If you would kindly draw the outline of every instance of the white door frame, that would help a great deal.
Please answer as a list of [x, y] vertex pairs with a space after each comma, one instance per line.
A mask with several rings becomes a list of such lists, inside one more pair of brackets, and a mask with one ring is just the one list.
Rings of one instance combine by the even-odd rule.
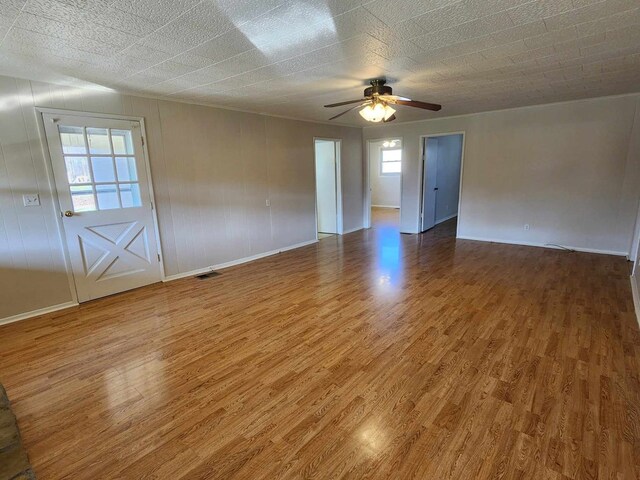
[[401, 143], [401, 151], [402, 149], [401, 160], [400, 187], [400, 200], [399, 215], [401, 219], [403, 195], [402, 197], [404, 178], [405, 156], [405, 151], [404, 136], [390, 136], [374, 139], [366, 139], [365, 154], [365, 174], [364, 183], [365, 187], [364, 196], [365, 196], [363, 218], [363, 224], [365, 229], [371, 228], [371, 210], [372, 206], [371, 191], [371, 177], [370, 165], [371, 161], [370, 154], [370, 144], [372, 143], [381, 142], [390, 139], [399, 139]]
[[144, 117], [88, 112], [41, 107], [36, 106], [35, 109], [42, 151], [44, 156], [48, 187], [52, 197], [53, 213], [56, 220], [59, 242], [64, 255], [65, 267], [73, 302], [78, 304], [78, 298], [64, 227], [60, 213], [60, 207], [57, 189], [54, 179], [52, 161], [45, 129], [43, 114], [64, 115], [69, 115], [90, 118], [121, 120], [139, 122], [142, 139], [144, 159], [148, 182], [149, 193], [152, 206], [152, 214], [154, 230], [154, 236], [160, 258], [160, 272], [161, 280], [165, 281], [164, 255], [161, 248], [156, 205], [153, 188], [148, 150]]
[[419, 148], [420, 156], [419, 166], [420, 164], [420, 172], [419, 176], [420, 180], [420, 189], [418, 215], [417, 221], [418, 229], [418, 233], [422, 233], [422, 222], [424, 195], [424, 176], [425, 170], [424, 166], [425, 160], [425, 154], [424, 149], [426, 140], [429, 138], [434, 138], [455, 135], [462, 135], [462, 144], [460, 173], [459, 186], [459, 195], [457, 213], [458, 211], [458, 221], [456, 227], [456, 238], [458, 238], [459, 233], [462, 202], [463, 180], [464, 164], [466, 133], [466, 131], [454, 131], [444, 133], [421, 135], [419, 139], [420, 144]]
[[342, 184], [341, 180], [342, 172], [341, 166], [342, 144], [342, 139], [322, 137], [313, 137], [314, 172], [314, 188], [315, 220], [316, 240], [319, 240], [318, 229], [317, 190], [317, 174], [316, 141], [329, 141], [334, 142], [335, 146], [336, 174], [336, 216], [337, 234], [342, 235], [344, 231], [343, 224]]

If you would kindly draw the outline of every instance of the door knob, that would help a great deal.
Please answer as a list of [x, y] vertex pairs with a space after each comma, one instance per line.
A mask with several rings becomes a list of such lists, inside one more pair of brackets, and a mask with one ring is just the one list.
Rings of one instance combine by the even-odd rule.
[[68, 210], [64, 212], [64, 216], [67, 217], [71, 217], [75, 214], [72, 211]]

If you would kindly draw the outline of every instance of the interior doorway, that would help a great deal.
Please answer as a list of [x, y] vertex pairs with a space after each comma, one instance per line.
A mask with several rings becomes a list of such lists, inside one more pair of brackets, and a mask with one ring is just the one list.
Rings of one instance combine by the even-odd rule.
[[402, 169], [403, 146], [401, 138], [394, 137], [368, 141], [368, 183], [369, 187], [368, 204], [368, 226], [375, 226], [379, 224], [399, 227], [400, 217]]
[[464, 133], [454, 133], [434, 136], [428, 136], [422, 137], [423, 145], [423, 166], [422, 197], [420, 231], [424, 232], [443, 222], [452, 221], [457, 218], [459, 209], [464, 141]]
[[318, 239], [337, 234], [343, 234], [340, 164], [341, 141], [337, 139], [314, 139], [316, 195], [316, 213], [317, 235]]

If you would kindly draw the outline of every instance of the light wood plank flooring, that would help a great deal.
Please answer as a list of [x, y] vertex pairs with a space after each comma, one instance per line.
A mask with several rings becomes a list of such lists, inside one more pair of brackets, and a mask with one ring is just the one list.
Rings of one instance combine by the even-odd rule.
[[380, 221], [371, 230], [323, 239], [318, 244], [228, 269], [211, 280], [184, 279], [94, 301], [68, 311], [0, 327], [0, 378], [12, 398], [25, 444], [39, 479], [361, 479], [517, 479], [638, 478], [640, 467], [640, 336], [633, 310], [626, 260], [620, 258], [546, 249], [454, 240], [455, 222], [447, 222], [422, 235], [400, 235], [394, 226]]

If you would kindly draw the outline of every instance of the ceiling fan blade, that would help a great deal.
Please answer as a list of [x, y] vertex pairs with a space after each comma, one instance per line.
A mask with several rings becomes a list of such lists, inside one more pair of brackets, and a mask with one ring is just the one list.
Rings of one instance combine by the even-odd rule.
[[396, 119], [397, 118], [394, 113], [393, 115], [391, 115], [388, 119], [384, 120], [383, 119], [383, 123], [388, 123]]
[[419, 101], [411, 100], [396, 100], [395, 103], [399, 105], [403, 105], [418, 108], [434, 111], [438, 111], [441, 110], [442, 106], [437, 104], [428, 103]]
[[364, 98], [362, 99], [354, 100], [342, 102], [326, 105], [324, 107], [329, 108], [341, 106], [348, 105], [350, 104], [363, 102], [369, 100], [368, 98]]
[[396, 95], [384, 94], [386, 95], [380, 95], [379, 98], [380, 99], [387, 102], [394, 103], [399, 100], [406, 101], [411, 101], [411, 99], [407, 97], [404, 97]]
[[[345, 114], [350, 112], [355, 109], [356, 109], [363, 105], [356, 105], [330, 118], [329, 120], [333, 120]], [[362, 100], [358, 101], [361, 102], [362, 102]]]

